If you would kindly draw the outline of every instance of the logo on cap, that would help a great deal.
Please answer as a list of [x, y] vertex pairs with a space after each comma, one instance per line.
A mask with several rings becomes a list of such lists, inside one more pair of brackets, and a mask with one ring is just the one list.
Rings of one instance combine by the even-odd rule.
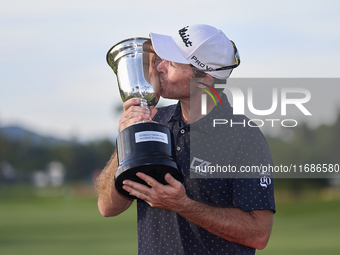
[[181, 37], [186, 47], [192, 46], [192, 42], [189, 40], [189, 36], [186, 32], [188, 31], [188, 26], [185, 27], [179, 30], [179, 34]]

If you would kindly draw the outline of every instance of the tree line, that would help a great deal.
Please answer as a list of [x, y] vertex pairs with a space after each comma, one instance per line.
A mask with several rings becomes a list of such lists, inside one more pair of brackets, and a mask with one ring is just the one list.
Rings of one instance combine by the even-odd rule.
[[51, 161], [58, 161], [62, 163], [66, 171], [66, 180], [81, 180], [90, 179], [94, 171], [103, 169], [115, 149], [115, 144], [108, 139], [84, 144], [80, 143], [74, 143], [62, 144], [54, 146], [46, 146], [43, 144], [39, 144], [31, 143], [29, 140], [13, 141], [0, 136], [0, 163], [4, 162], [11, 165], [15, 171], [18, 179], [23, 180], [28, 180], [33, 171], [44, 170]]
[[[59, 161], [66, 167], [66, 180], [82, 180], [91, 178], [94, 171], [103, 169], [115, 149], [115, 143], [109, 140], [103, 140], [84, 144], [78, 143], [63, 144], [54, 146], [47, 146], [43, 144], [38, 144], [32, 143], [28, 140], [12, 141], [0, 135], [0, 164], [3, 162], [9, 163], [16, 171], [21, 178], [28, 178], [33, 171], [44, 169], [49, 162], [54, 161]], [[298, 126], [293, 128], [289, 128], [289, 137], [266, 137], [273, 156], [274, 164], [281, 164], [285, 165], [294, 164], [339, 164], [340, 160], [340, 113], [336, 121], [331, 125], [321, 125], [313, 129], [304, 124]], [[326, 184], [326, 180], [314, 180], [311, 182], [316, 182], [320, 184]], [[301, 180], [293, 180], [291, 182], [301, 182]]]

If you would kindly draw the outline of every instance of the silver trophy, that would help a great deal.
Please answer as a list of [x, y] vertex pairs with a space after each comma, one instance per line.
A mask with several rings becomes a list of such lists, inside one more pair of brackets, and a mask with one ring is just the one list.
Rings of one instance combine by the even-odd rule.
[[[115, 186], [118, 192], [123, 195], [130, 198], [135, 198], [122, 188], [122, 182], [127, 179], [147, 185], [145, 182], [136, 176], [136, 172], [142, 172], [153, 177], [162, 184], [167, 184], [164, 178], [165, 173], [170, 173], [173, 177], [182, 182], [183, 178], [181, 172], [178, 168], [175, 157], [175, 152], [173, 144], [173, 135], [170, 129], [165, 126], [154, 122], [151, 120], [137, 123], [126, 128], [120, 132], [117, 138], [118, 168], [115, 177]], [[107, 62], [117, 76], [118, 85], [121, 97], [124, 102], [131, 98], [141, 98], [141, 107], [147, 107], [154, 106], [159, 102], [160, 89], [158, 73], [156, 69], [160, 59], [155, 53], [152, 48], [150, 39], [137, 37], [124, 40], [113, 46], [107, 53]]]

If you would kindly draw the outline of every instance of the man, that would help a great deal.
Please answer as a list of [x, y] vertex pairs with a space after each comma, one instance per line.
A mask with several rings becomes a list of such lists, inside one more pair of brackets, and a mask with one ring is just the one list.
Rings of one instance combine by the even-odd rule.
[[[256, 249], [264, 249], [270, 237], [275, 209], [272, 180], [268, 181], [266, 185], [261, 185], [260, 178], [243, 178], [227, 176], [210, 178], [206, 175], [195, 179], [190, 176], [197, 162], [213, 162], [222, 165], [230, 165], [239, 168], [243, 165], [271, 164], [271, 156], [263, 135], [258, 129], [236, 125], [226, 130], [221, 127], [213, 127], [212, 120], [227, 116], [235, 122], [242, 122], [246, 116], [232, 116], [232, 109], [225, 95], [220, 92], [221, 100], [216, 106], [212, 100], [208, 100], [206, 108], [207, 115], [201, 113], [201, 96], [204, 90], [198, 89], [194, 78], [200, 78], [200, 85], [213, 89], [215, 79], [227, 79], [233, 68], [239, 65], [232, 42], [218, 29], [205, 25], [195, 25], [182, 28], [173, 37], [151, 33], [151, 39], [155, 52], [162, 60], [157, 67], [159, 74], [162, 97], [180, 100], [178, 104], [158, 109], [147, 110], [139, 106], [140, 99], [130, 99], [124, 103], [124, 111], [119, 122], [119, 131], [134, 123], [151, 118], [161, 124], [168, 126], [174, 132], [177, 162], [184, 176], [183, 184], [167, 173], [165, 179], [168, 185], [162, 185], [153, 178], [142, 173], [137, 173], [138, 177], [144, 180], [150, 187], [125, 179], [123, 188], [132, 195], [138, 197], [138, 232], [139, 254], [254, 254]], [[130, 206], [133, 201], [120, 195], [113, 185], [115, 172], [118, 166], [116, 153], [114, 154], [98, 179], [98, 206], [102, 215], [108, 217], [120, 214]]]

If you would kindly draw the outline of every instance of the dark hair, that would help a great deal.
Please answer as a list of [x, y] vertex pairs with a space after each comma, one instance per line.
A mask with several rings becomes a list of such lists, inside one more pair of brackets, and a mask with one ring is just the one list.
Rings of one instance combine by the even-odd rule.
[[[207, 73], [204, 72], [200, 70], [197, 70], [194, 66], [190, 64], [191, 68], [192, 66], [193, 74], [193, 78], [203, 78]], [[226, 79], [220, 79], [213, 77], [213, 84], [226, 84]]]
[[193, 71], [193, 78], [203, 78], [206, 74], [205, 72], [198, 70], [192, 65], [190, 64], [191, 67]]

